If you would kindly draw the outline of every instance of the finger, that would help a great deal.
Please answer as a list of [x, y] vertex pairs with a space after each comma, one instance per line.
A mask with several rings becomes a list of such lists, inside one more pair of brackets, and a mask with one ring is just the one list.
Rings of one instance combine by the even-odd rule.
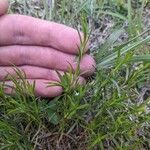
[[[18, 75], [17, 76], [17, 71], [16, 69], [20, 70], [23, 73], [21, 74], [25, 74], [25, 76], [22, 76], [28, 79], [42, 79], [54, 81], [60, 81], [60, 79], [56, 71], [50, 69], [38, 67], [32, 66], [21, 66], [19, 67], [0, 67], [0, 78], [1, 82], [3, 80], [8, 80], [8, 75], [11, 75], [11, 77], [17, 77]], [[85, 79], [83, 77], [79, 77], [79, 82], [80, 84], [84, 84], [85, 83]], [[65, 72], [59, 71], [58, 71], [62, 76], [64, 73]]]
[[[25, 80], [27, 81], [31, 84], [33, 85], [34, 81], [35, 83], [35, 87], [34, 91], [35, 96], [48, 97], [55, 97], [61, 95], [61, 94], [63, 91], [63, 89], [59, 86], [52, 86], [48, 87], [48, 85], [52, 83], [56, 83], [56, 81], [47, 80], [41, 79], [34, 79], [36, 80], [30, 79]], [[4, 92], [7, 94], [11, 95], [15, 95], [16, 90], [15, 88], [15, 84], [11, 81], [5, 81], [4, 84]], [[84, 78], [80, 78], [78, 81], [78, 83], [83, 84], [85, 84], [85, 82]]]
[[6, 13], [8, 9], [9, 3], [8, 5], [8, 0], [0, 0], [0, 15], [2, 15]]
[[42, 20], [27, 16], [19, 15], [5, 15], [0, 18], [0, 45], [10, 45], [14, 44], [25, 45], [32, 45], [45, 46], [52, 47], [61, 51], [69, 53], [77, 54], [78, 52], [78, 47], [80, 44], [80, 39], [77, 30], [74, 29], [61, 24], [59, 24]]
[[[60, 81], [60, 80], [56, 71], [55, 70], [39, 67], [33, 66], [29, 66], [25, 65], [25, 66], [14, 67], [6, 66], [0, 66], [0, 80], [8, 80], [10, 75], [12, 76], [10, 77], [17, 77], [17, 78], [19, 77], [17, 73], [18, 73], [18, 69], [19, 70], [21, 74], [24, 77], [22, 78], [35, 79], [43, 79], [56, 81]], [[62, 76], [64, 73], [65, 72], [59, 71], [58, 71]]]
[[[77, 60], [75, 55], [73, 55], [65, 53], [55, 50], [52, 48], [43, 47], [35, 46], [6, 46], [4, 47], [0, 47], [0, 65], [3, 66], [9, 66], [13, 64], [18, 65], [16, 66], [23, 65], [31, 65], [35, 66], [48, 68], [50, 69], [57, 70], [68, 71], [68, 69], [69, 63], [75, 71], [76, 67], [77, 67]], [[85, 54], [82, 59], [81, 62], [80, 66], [81, 74], [83, 74], [85, 76], [91, 75], [94, 72], [95, 68], [95, 62], [93, 58], [89, 55]]]
[[[35, 81], [35, 89], [34, 93], [35, 92], [34, 94], [37, 96], [46, 97], [55, 97], [61, 95], [62, 91], [63, 91], [61, 87], [57, 86], [47, 87], [48, 86], [48, 82], [51, 83], [55, 82], [53, 81], [48, 80], [36, 79]], [[5, 81], [4, 86], [5, 91], [4, 89], [5, 94], [14, 95], [15, 95], [15, 86], [13, 82], [11, 81]], [[28, 79], [27, 81], [31, 84], [33, 84], [34, 82], [34, 80]]]

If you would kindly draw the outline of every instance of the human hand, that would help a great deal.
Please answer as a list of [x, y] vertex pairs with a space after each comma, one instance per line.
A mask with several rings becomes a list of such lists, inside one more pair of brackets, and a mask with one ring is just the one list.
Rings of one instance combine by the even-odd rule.
[[[16, 66], [26, 74], [26, 79], [31, 83], [35, 82], [35, 92], [36, 96], [49, 97], [54, 97], [60, 95], [63, 91], [61, 87], [56, 86], [47, 88], [47, 82], [58, 82], [59, 78], [55, 70], [57, 70], [62, 74], [68, 71], [68, 66], [71, 65], [74, 71], [77, 68], [76, 57], [78, 54], [78, 47], [80, 44], [80, 39], [78, 33], [75, 29], [59, 24], [42, 20], [27, 16], [19, 15], [10, 15], [4, 14], [7, 12], [8, 4], [7, 0], [0, 0], [0, 81], [4, 81], [6, 76], [9, 72], [13, 77], [16, 73], [11, 65], [13, 64]], [[82, 76], [80, 76], [79, 80], [81, 84], [85, 82], [84, 77], [91, 75], [94, 71], [95, 61], [90, 55], [86, 54], [87, 49], [86, 47], [85, 53], [81, 61], [80, 66]], [[13, 92], [11, 88], [6, 88], [5, 93], [10, 94]], [[12, 82], [7, 80], [5, 83], [11, 86], [13, 86]]]

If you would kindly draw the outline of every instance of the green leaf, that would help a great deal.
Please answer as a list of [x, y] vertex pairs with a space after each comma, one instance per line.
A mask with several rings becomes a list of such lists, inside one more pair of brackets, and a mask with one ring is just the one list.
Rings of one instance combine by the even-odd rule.
[[[149, 36], [144, 39], [140, 41], [135, 42], [131, 44], [127, 44], [129, 45], [123, 47], [120, 51], [120, 55], [122, 55], [130, 51], [132, 51], [137, 47], [150, 41], [150, 36]], [[104, 58], [97, 66], [98, 69], [103, 68], [109, 64], [111, 64], [111, 62], [112, 62], [116, 59], [118, 55], [118, 51], [117, 51], [113, 53]]]
[[56, 125], [59, 123], [59, 119], [55, 111], [51, 110], [48, 110], [47, 112], [49, 121], [53, 124]]
[[115, 12], [116, 13], [109, 11], [101, 11], [99, 12], [100, 14], [111, 15], [113, 17], [119, 18], [120, 19], [126, 21], [128, 19], [126, 17], [120, 14]]
[[117, 40], [120, 36], [123, 32], [124, 34], [124, 29], [121, 28], [121, 29], [118, 30], [118, 29], [113, 32], [106, 41], [101, 47], [99, 51], [96, 56], [96, 60], [98, 64], [99, 63], [103, 57], [103, 55], [105, 55]]
[[135, 62], [141, 62], [139, 61], [146, 62], [150, 62], [150, 54], [146, 54], [146, 55], [135, 56], [134, 55], [130, 61]]
[[101, 142], [101, 141], [107, 137], [107, 135], [97, 135], [97, 136], [93, 142], [91, 143], [90, 148], [91, 149], [97, 144]]
[[89, 104], [85, 104], [80, 106], [77, 108], [77, 110], [86, 109], [90, 106]]

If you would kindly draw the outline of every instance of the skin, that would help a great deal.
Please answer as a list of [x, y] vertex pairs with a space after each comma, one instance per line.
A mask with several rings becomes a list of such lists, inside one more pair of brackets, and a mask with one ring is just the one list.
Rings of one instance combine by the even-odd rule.
[[[10, 94], [14, 94], [15, 92], [14, 88], [9, 88], [14, 86], [13, 83], [5, 78], [9, 74], [15, 77], [16, 73], [13, 68], [12, 64], [13, 64], [26, 74], [26, 79], [31, 83], [35, 82], [35, 95], [43, 97], [54, 97], [59, 95], [63, 92], [62, 88], [57, 86], [53, 87], [47, 87], [47, 82], [56, 82], [60, 81], [55, 70], [57, 70], [62, 74], [68, 71], [69, 63], [72, 67], [74, 71], [77, 66], [76, 58], [78, 54], [78, 47], [80, 43], [78, 32], [74, 29], [58, 23], [50, 22], [27, 16], [19, 15], [15, 14], [11, 15], [6, 13], [9, 5], [7, 0], [0, 0], [0, 81], [4, 81], [6, 85], [8, 85], [11, 87], [6, 86], [5, 93]], [[85, 78], [93, 73], [95, 69], [95, 61], [90, 55], [86, 54], [88, 47], [88, 43], [85, 49], [85, 53], [82, 59], [80, 64], [81, 70], [81, 75], [79, 78], [80, 85], [85, 83]]]

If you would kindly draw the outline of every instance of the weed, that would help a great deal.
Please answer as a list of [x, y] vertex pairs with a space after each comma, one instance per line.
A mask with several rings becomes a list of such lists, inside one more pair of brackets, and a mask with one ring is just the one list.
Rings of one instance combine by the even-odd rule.
[[[89, 0], [86, 1], [82, 0], [71, 1], [65, 0], [50, 1], [52, 5], [48, 6], [48, 1], [43, 1], [35, 7], [31, 1], [26, 1], [12, 0], [12, 5], [11, 10], [49, 20], [57, 21], [80, 29], [81, 27], [84, 34], [84, 38], [79, 47], [78, 67], [73, 75], [71, 65], [69, 71], [62, 76], [57, 72], [61, 81], [56, 84], [62, 87], [64, 91], [62, 95], [55, 98], [51, 101], [45, 99], [37, 98], [33, 95], [35, 84], [31, 85], [24, 80], [25, 75], [16, 68], [17, 76], [22, 79], [19, 83], [15, 77], [9, 76], [15, 85], [16, 89], [16, 96], [11, 96], [4, 94], [4, 82], [0, 83], [0, 149], [49, 149], [150, 149], [150, 138], [149, 134], [150, 126], [150, 100], [149, 96], [143, 96], [143, 89], [150, 80], [150, 55], [144, 52], [150, 41], [150, 36], [147, 36], [149, 32], [149, 28], [143, 32], [142, 13], [147, 2], [145, 1], [135, 3], [130, 0], [126, 2], [123, 0], [119, 1]], [[97, 63], [96, 71], [93, 76], [88, 79], [88, 83], [83, 86], [79, 85], [77, 81], [80, 74], [80, 69], [79, 64], [82, 58], [84, 49], [90, 34], [90, 29], [93, 33], [98, 19], [102, 22], [102, 18], [111, 20], [114, 24], [113, 30], [109, 35], [105, 41], [100, 47], [96, 45], [96, 51], [93, 52]], [[119, 38], [124, 33], [128, 33], [128, 38], [118, 43]], [[139, 8], [139, 13], [132, 14], [138, 11], [133, 5]], [[128, 22], [128, 26], [123, 27], [125, 22]], [[57, 85], [48, 83], [48, 86]], [[12, 6], [17, 4], [18, 8]], [[97, 27], [101, 28], [101, 24]], [[37, 11], [36, 7], [40, 8]]]

